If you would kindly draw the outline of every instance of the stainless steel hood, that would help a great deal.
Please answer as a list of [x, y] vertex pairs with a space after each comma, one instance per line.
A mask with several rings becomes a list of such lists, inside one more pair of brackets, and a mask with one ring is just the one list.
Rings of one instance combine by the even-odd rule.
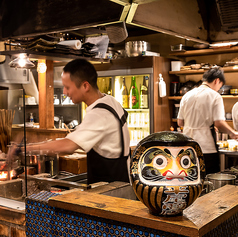
[[29, 83], [29, 77], [28, 73], [29, 73], [28, 69], [18, 69], [12, 68], [7, 64], [9, 64], [11, 60], [9, 56], [6, 56], [5, 61], [1, 63], [0, 64], [0, 82], [8, 83], [21, 84], [25, 84]]
[[32, 71], [29, 69], [19, 69], [11, 68], [8, 64], [11, 60], [10, 56], [6, 56], [6, 58], [4, 62], [0, 63], [0, 85], [4, 85], [5, 86], [14, 84], [18, 84], [18, 88], [19, 86], [24, 89], [26, 94], [34, 97], [37, 104], [39, 101], [39, 92]]
[[146, 29], [145, 34], [150, 32], [156, 33], [158, 32], [201, 43], [211, 43], [221, 41], [230, 41], [238, 39], [238, 15], [237, 17], [238, 4], [237, 0], [152, 0], [72, 0], [53, 0], [49, 1], [45, 0], [39, 0], [35, 1], [29, 0], [2, 0], [0, 3], [0, 40], [4, 40], [12, 38], [27, 37], [45, 34], [67, 32], [73, 32], [77, 35], [86, 37], [91, 34], [104, 33], [106, 35], [105, 26], [125, 21], [127, 27], [129, 38], [130, 36], [130, 26], [140, 29]]
[[0, 3], [0, 17], [2, 28], [2, 40], [6, 39], [20, 37], [24, 37], [40, 35], [50, 33], [62, 32], [71, 30], [75, 30], [84, 28], [116, 23], [124, 21], [130, 6], [129, 1], [123, 0], [86, 0], [88, 1], [80, 0], [50, 0], [52, 1], [44, 0], [39, 0], [35, 1], [29, 0], [2, 0]]

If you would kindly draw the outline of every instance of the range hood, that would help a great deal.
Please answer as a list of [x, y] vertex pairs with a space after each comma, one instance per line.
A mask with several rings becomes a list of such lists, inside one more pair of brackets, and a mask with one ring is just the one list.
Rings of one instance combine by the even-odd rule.
[[[40, 0], [36, 1], [28, 0], [21, 1], [17, 0], [2, 0], [0, 3], [0, 40], [5, 40], [13, 38], [21, 38], [54, 33], [73, 32], [77, 35], [85, 37], [90, 35], [89, 30], [93, 33], [95, 29], [106, 34], [105, 28], [109, 25], [126, 22], [129, 38], [130, 36], [130, 26], [139, 29], [145, 29], [155, 33], [161, 33], [166, 34], [200, 43], [210, 43], [236, 40], [238, 37], [238, 15], [236, 14], [238, 9], [238, 2], [235, 0], [162, 0], [81, 0], [50, 0], [52, 1]], [[86, 35], [80, 34], [87, 31]]]
[[22, 69], [18, 68], [18, 69], [13, 68], [8, 65], [9, 64], [11, 60], [9, 56], [6, 56], [5, 61], [1, 63], [0, 64], [0, 82], [4, 83], [23, 84], [28, 84], [29, 82], [29, 73], [28, 69]]
[[2, 28], [2, 33], [1, 37], [3, 40], [11, 38], [34, 36], [50, 33], [54, 33], [80, 29], [90, 27], [111, 24], [124, 21], [130, 7], [129, 1], [123, 0], [117, 0], [113, 1], [107, 0], [89, 0], [85, 1], [81, 0], [50, 0], [52, 1], [40, 0], [35, 1], [27, 0], [22, 1], [16, 0], [11, 1], [7, 0], [1, 0], [0, 10], [1, 16], [0, 16]]
[[221, 29], [226, 32], [234, 32], [238, 31], [238, 13], [237, 15], [238, 9], [238, 1], [236, 0], [228, 0], [230, 1], [224, 0], [218, 0], [220, 1], [216, 1], [218, 12], [221, 24]]

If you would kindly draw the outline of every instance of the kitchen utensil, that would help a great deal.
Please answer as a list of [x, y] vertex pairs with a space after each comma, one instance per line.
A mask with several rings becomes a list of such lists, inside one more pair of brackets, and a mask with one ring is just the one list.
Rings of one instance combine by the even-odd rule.
[[150, 46], [148, 42], [142, 41], [130, 41], [126, 43], [125, 47], [126, 55], [129, 57], [133, 57], [140, 56], [142, 55], [142, 51], [146, 51], [148, 50]]
[[74, 129], [78, 124], [78, 121], [77, 120], [72, 120], [68, 125], [67, 123], [67, 127], [70, 129]]
[[201, 68], [201, 64], [193, 64], [189, 66], [191, 67], [191, 68], [195, 70], [197, 70]]
[[194, 44], [193, 47], [195, 49], [204, 49], [209, 48], [209, 44]]
[[179, 89], [180, 83], [175, 81], [173, 82], [171, 82], [170, 85], [170, 95], [173, 96], [179, 95]]
[[223, 85], [218, 91], [219, 94], [224, 95], [229, 95], [230, 93], [230, 91], [232, 87], [231, 85]]
[[214, 191], [214, 186], [212, 182], [208, 181], [204, 181], [203, 188], [203, 189], [202, 193], [206, 194], [212, 191], [213, 189]]
[[187, 92], [191, 89], [185, 86], [183, 86], [180, 88], [180, 92], [179, 92], [181, 96], [182, 96], [187, 93]]
[[181, 51], [191, 50], [195, 49], [191, 46], [186, 46], [182, 44], [177, 44], [179, 45], [172, 45], [171, 47], [171, 51]]
[[213, 173], [215, 174], [209, 174], [206, 176], [206, 180], [210, 181], [211, 182], [212, 182], [214, 187], [213, 188], [214, 190], [219, 188], [227, 184], [234, 185], [235, 185], [236, 176], [235, 175], [227, 174], [217, 173]]
[[177, 115], [178, 115], [180, 104], [174, 104], [173, 118], [177, 119]]

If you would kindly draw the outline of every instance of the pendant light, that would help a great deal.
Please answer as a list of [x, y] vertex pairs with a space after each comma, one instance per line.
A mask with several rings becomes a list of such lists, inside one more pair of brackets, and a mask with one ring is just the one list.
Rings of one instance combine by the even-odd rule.
[[35, 64], [30, 61], [26, 54], [20, 54], [19, 57], [16, 58], [9, 63], [10, 68], [11, 67], [18, 68], [24, 68], [29, 69], [35, 67]]

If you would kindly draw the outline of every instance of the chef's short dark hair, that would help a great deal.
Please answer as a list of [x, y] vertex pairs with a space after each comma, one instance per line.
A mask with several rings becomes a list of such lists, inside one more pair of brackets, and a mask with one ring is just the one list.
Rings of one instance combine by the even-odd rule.
[[220, 82], [224, 83], [222, 84], [224, 85], [226, 81], [225, 82], [225, 78], [224, 73], [222, 69], [219, 68], [221, 67], [215, 67], [208, 70], [208, 71], [204, 73], [203, 78], [202, 80], [207, 82], [209, 83], [213, 82], [216, 78], [219, 78]]
[[66, 64], [64, 68], [63, 67], [63, 72], [70, 73], [70, 76], [71, 80], [75, 82], [75, 84], [78, 88], [81, 86], [82, 82], [86, 81], [94, 88], [98, 89], [97, 82], [97, 78], [98, 76], [96, 71], [93, 65], [88, 61], [84, 59], [75, 59]]

